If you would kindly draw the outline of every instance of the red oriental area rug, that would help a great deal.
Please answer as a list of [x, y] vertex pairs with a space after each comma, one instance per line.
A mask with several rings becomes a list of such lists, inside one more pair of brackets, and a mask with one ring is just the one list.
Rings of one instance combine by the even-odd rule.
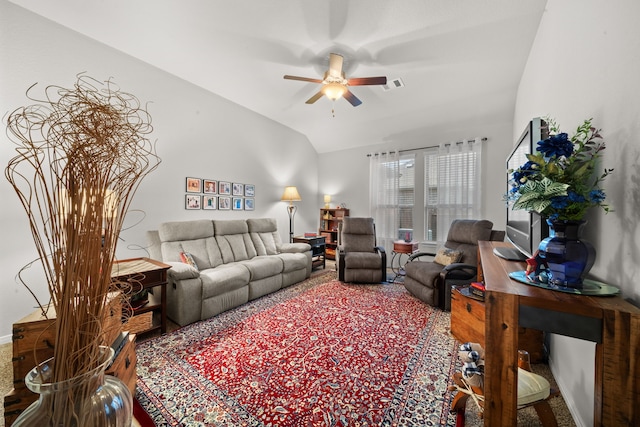
[[335, 281], [312, 286], [306, 283], [283, 290], [210, 319], [138, 345], [138, 400], [158, 426], [280, 426], [284, 427], [333, 426], [392, 426], [455, 425], [455, 417], [449, 414], [450, 392], [446, 389], [456, 364], [456, 342], [449, 332], [449, 314], [429, 307], [408, 294], [400, 284], [348, 285]]

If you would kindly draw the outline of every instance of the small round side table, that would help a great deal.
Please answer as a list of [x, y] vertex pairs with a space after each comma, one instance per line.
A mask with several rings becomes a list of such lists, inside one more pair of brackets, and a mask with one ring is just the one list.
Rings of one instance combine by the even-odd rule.
[[402, 283], [405, 273], [404, 267], [410, 255], [418, 251], [419, 243], [416, 241], [407, 242], [402, 240], [394, 241], [391, 263], [391, 269], [395, 275], [395, 276], [392, 282], [397, 283]]

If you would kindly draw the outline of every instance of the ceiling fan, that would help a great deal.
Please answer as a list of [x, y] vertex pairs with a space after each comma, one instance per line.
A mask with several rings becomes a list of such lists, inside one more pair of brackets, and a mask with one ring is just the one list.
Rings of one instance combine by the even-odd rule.
[[329, 64], [329, 69], [325, 72], [323, 80], [296, 76], [284, 75], [284, 79], [296, 80], [321, 84], [323, 85], [319, 92], [318, 92], [305, 102], [308, 104], [313, 104], [324, 95], [334, 101], [343, 97], [355, 107], [363, 103], [348, 88], [348, 86], [373, 85], [385, 85], [387, 81], [387, 77], [366, 77], [346, 79], [342, 70], [343, 64], [343, 56], [335, 53], [330, 53]]

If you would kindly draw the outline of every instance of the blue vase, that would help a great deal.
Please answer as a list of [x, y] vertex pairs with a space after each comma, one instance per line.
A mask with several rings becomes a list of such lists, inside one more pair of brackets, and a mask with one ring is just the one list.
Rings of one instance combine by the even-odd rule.
[[596, 255], [594, 247], [588, 242], [579, 238], [586, 221], [552, 221], [547, 219], [550, 231], [550, 236], [542, 241], [539, 246], [539, 253], [546, 263], [548, 267], [547, 273], [548, 283], [552, 285], [577, 289], [582, 289], [584, 279], [594, 263]]

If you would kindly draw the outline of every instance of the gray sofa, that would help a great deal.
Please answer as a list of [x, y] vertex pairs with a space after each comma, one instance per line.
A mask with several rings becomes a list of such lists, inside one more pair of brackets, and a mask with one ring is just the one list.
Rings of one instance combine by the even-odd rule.
[[[150, 256], [172, 266], [168, 271], [167, 300], [167, 316], [173, 321], [182, 326], [208, 318], [262, 296], [306, 279], [310, 276], [312, 267], [311, 246], [305, 243], [282, 243], [274, 218], [239, 220], [198, 220], [162, 223], [157, 230], [147, 231]], [[181, 254], [190, 254], [196, 265], [191, 265], [183, 261]]]

